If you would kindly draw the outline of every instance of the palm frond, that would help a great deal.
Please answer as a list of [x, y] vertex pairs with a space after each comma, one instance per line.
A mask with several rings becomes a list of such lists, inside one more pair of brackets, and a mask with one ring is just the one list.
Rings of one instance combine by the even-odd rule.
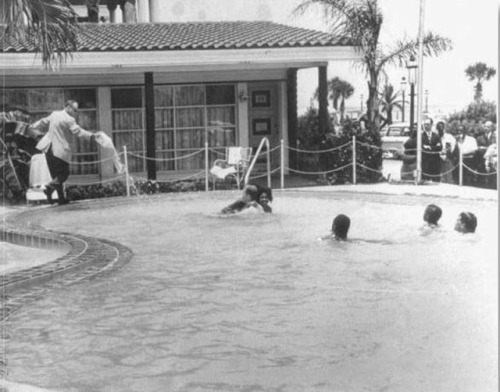
[[[418, 40], [411, 40], [405, 39], [396, 42], [395, 49], [390, 53], [385, 55], [381, 60], [378, 66], [381, 68], [388, 64], [402, 66], [409, 60], [411, 56], [416, 56], [419, 48], [419, 44]], [[453, 48], [453, 44], [451, 39], [429, 32], [424, 36], [423, 43], [423, 56], [436, 56], [444, 52]]]
[[26, 39], [42, 56], [42, 62], [46, 68], [55, 68], [65, 61], [77, 47], [77, 16], [68, 0], [3, 0], [4, 4], [6, 28], [6, 35], [18, 39]]

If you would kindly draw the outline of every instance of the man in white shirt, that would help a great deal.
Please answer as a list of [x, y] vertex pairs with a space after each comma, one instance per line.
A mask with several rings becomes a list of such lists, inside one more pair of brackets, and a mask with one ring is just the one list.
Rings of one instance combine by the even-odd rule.
[[47, 117], [41, 119], [31, 126], [32, 130], [37, 131], [42, 135], [44, 129], [49, 128], [37, 145], [37, 149], [45, 153], [47, 162], [52, 179], [53, 180], [46, 185], [45, 192], [48, 202], [52, 204], [52, 194], [55, 189], [57, 191], [59, 204], [67, 204], [68, 200], [64, 197], [63, 185], [69, 176], [69, 166], [72, 155], [71, 142], [74, 136], [87, 138], [92, 141], [96, 138], [94, 134], [81, 128], [76, 122], [75, 118], [78, 111], [78, 102], [72, 100], [68, 100], [63, 110], [53, 112]]
[[468, 135], [467, 128], [463, 125], [459, 125], [458, 130], [457, 140], [458, 146], [464, 158], [468, 158], [474, 154], [478, 149], [477, 140], [473, 137]]
[[457, 141], [457, 145], [459, 149], [462, 154], [464, 168], [463, 173], [463, 181], [464, 185], [474, 185], [477, 181], [477, 176], [473, 171], [478, 171], [477, 159], [477, 155], [478, 147], [476, 139], [468, 134], [466, 127], [461, 123], [458, 128]]

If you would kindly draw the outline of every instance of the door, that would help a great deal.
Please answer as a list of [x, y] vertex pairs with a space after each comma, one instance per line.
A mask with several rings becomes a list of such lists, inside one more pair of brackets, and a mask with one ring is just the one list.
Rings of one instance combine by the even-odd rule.
[[[249, 103], [249, 143], [254, 155], [263, 137], [268, 137], [271, 149], [279, 145], [280, 137], [280, 130], [278, 112], [279, 102], [277, 82], [269, 82], [265, 83], [248, 84]], [[261, 171], [266, 169], [266, 158], [264, 154], [256, 161], [256, 170]], [[279, 148], [271, 156], [271, 168], [279, 166]], [[266, 151], [265, 147], [262, 151]]]

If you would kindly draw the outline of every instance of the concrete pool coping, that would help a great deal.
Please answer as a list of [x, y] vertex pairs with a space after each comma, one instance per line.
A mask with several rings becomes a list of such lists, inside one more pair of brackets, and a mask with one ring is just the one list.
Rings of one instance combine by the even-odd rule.
[[378, 183], [376, 184], [341, 185], [329, 186], [320, 186], [304, 188], [288, 188], [283, 191], [304, 192], [330, 192], [357, 193], [387, 195], [397, 195], [420, 196], [461, 199], [481, 200], [490, 201], [498, 201], [498, 191], [489, 189], [466, 187], [449, 184], [433, 183], [415, 186], [411, 184], [395, 183]]
[[[0, 215], [3, 219], [0, 223], [0, 241], [42, 249], [60, 246], [69, 246], [69, 252], [55, 260], [26, 269], [22, 269], [1, 276], [2, 291], [0, 320], [5, 319], [22, 304], [39, 297], [44, 285], [48, 283], [52, 287], [65, 286], [89, 279], [120, 267], [131, 259], [133, 254], [131, 250], [125, 246], [102, 238], [96, 238], [70, 233], [63, 233], [45, 229], [41, 226], [26, 224], [27, 216], [42, 219], [45, 214], [59, 213], [65, 210], [88, 206], [92, 204], [127, 203], [131, 200], [125, 197], [86, 200], [59, 207], [50, 206], [9, 208], [4, 206], [0, 207]], [[323, 186], [300, 188], [275, 189], [276, 192], [285, 194], [289, 192], [296, 194], [329, 193], [395, 195], [483, 201], [498, 202], [498, 192], [494, 190], [459, 186], [447, 184], [414, 185], [402, 184], [379, 183], [373, 184]]]

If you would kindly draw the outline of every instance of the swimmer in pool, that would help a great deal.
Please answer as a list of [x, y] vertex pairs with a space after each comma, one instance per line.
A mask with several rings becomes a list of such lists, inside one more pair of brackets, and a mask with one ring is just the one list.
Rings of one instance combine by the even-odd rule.
[[338, 240], [343, 241], [347, 240], [347, 236], [350, 226], [350, 218], [347, 216], [343, 214], [338, 214], [334, 219], [332, 223], [332, 233], [335, 239]]
[[425, 209], [423, 218], [426, 223], [429, 227], [436, 227], [438, 224], [438, 222], [442, 215], [442, 209], [436, 205], [432, 204], [430, 204]]
[[477, 225], [477, 220], [476, 216], [472, 213], [468, 212], [461, 212], [458, 217], [454, 228], [456, 231], [464, 234], [469, 233], [474, 233], [476, 229]]
[[254, 207], [262, 210], [267, 213], [272, 213], [272, 209], [268, 204], [273, 201], [272, 193], [272, 189], [255, 184], [247, 184], [243, 190], [242, 196], [237, 200], [228, 206], [222, 209], [221, 214], [232, 214], [243, 210], [250, 207]]

